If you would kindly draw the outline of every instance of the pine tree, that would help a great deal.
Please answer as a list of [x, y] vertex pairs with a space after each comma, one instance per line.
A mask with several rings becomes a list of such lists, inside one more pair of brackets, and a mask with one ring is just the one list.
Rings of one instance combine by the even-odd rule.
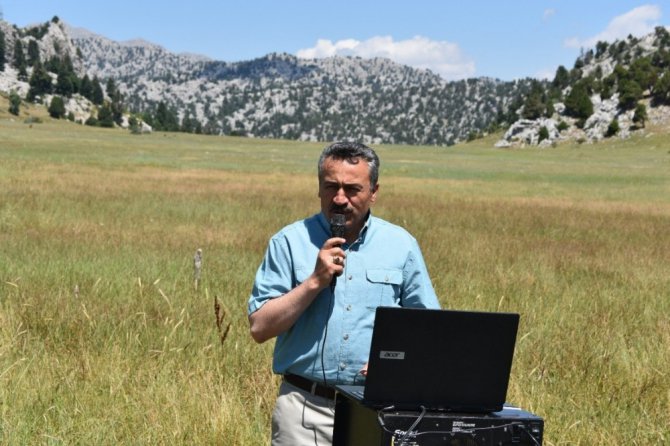
[[595, 57], [598, 58], [602, 57], [607, 51], [608, 47], [608, 43], [604, 41], [598, 41], [596, 44], [596, 53]]
[[655, 105], [660, 104], [666, 104], [670, 103], [670, 69], [665, 69], [656, 84], [653, 91], [653, 101]]
[[104, 94], [101, 85], [96, 75], [93, 80], [91, 86], [91, 96], [90, 100], [97, 105], [102, 105], [104, 101]]
[[6, 56], [6, 47], [4, 31], [0, 30], [0, 72], [5, 72]]
[[64, 102], [61, 96], [54, 96], [53, 97], [49, 106], [48, 111], [51, 117], [55, 119], [60, 119], [64, 117], [66, 112]]
[[33, 69], [33, 72], [29, 81], [30, 88], [27, 95], [27, 99], [33, 102], [36, 98], [45, 94], [50, 94], [53, 89], [51, 76], [41, 64], [37, 64]]
[[641, 57], [632, 62], [629, 69], [630, 77], [633, 80], [644, 90], [652, 89], [658, 78], [658, 69], [652, 65], [651, 57]]
[[188, 133], [193, 133], [194, 131], [194, 120], [191, 119], [189, 111], [188, 113], [187, 111], [184, 117], [183, 117], [180, 129], [181, 132]]
[[659, 26], [655, 27], [655, 33], [656, 39], [658, 43], [657, 44], [662, 48], [669, 46], [670, 46], [670, 34], [666, 28], [662, 26]]
[[106, 91], [107, 95], [111, 98], [112, 97], [116, 94], [117, 90], [115, 83], [113, 78], [109, 78], [107, 81], [106, 86]]
[[647, 111], [646, 106], [642, 103], [638, 103], [635, 109], [634, 115], [632, 120], [635, 125], [639, 128], [644, 128], [647, 118]]
[[634, 80], [623, 80], [619, 85], [618, 89], [620, 94], [619, 99], [619, 106], [625, 110], [629, 110], [634, 108], [641, 97], [642, 97], [643, 93], [642, 87]]
[[121, 93], [118, 89], [113, 79], [109, 78], [106, 84], [106, 90], [107, 94], [111, 101], [110, 106], [112, 113], [114, 122], [121, 126], [123, 115], [123, 97]]
[[39, 48], [36, 40], [31, 39], [28, 44], [28, 65], [33, 67], [41, 62], [40, 57]]
[[117, 90], [112, 98], [110, 105], [112, 111], [113, 119], [118, 125], [121, 125], [123, 120], [123, 98], [120, 92]]
[[92, 83], [90, 79], [87, 74], [81, 79], [79, 90], [79, 93], [86, 98], [92, 101], [93, 93], [93, 88]]
[[20, 97], [16, 92], [12, 90], [10, 94], [9, 101], [10, 101], [9, 112], [14, 115], [18, 116], [20, 111], [21, 98]]
[[566, 98], [565, 104], [566, 108], [566, 114], [575, 118], [579, 119], [578, 126], [582, 126], [586, 120], [593, 112], [593, 105], [589, 97], [587, 88], [584, 82], [578, 82], [573, 85], [572, 89]]
[[169, 131], [179, 131], [179, 125], [177, 117], [175, 112], [167, 107], [165, 102], [161, 101], [158, 106], [155, 113], [154, 118], [154, 127], [156, 130]]
[[14, 48], [12, 64], [17, 70], [21, 64], [25, 64], [25, 57], [23, 51], [23, 46], [21, 40], [17, 38], [15, 41]]
[[56, 93], [57, 93], [66, 97], [71, 97], [75, 90], [74, 83], [73, 85], [72, 77], [68, 74], [64, 72], [60, 72], [58, 75], [55, 89]]
[[544, 115], [546, 111], [546, 107], [543, 101], [544, 91], [541, 84], [536, 81], [532, 84], [530, 93], [526, 99], [522, 113], [523, 118], [532, 120], [537, 119]]
[[18, 73], [18, 79], [24, 81], [28, 79], [26, 62], [22, 43], [20, 39], [16, 39], [14, 47], [13, 62], [13, 66], [17, 69]]
[[618, 120], [615, 117], [610, 123], [606, 132], [606, 137], [611, 137], [617, 134], [618, 133], [620, 128]]

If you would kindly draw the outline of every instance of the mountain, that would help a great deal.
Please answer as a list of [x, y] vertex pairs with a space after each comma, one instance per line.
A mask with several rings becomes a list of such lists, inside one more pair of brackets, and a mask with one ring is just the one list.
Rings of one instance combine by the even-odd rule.
[[612, 42], [599, 41], [594, 48], [583, 51], [570, 71], [560, 65], [553, 82], [542, 85], [532, 86], [519, 113], [521, 119], [513, 123], [496, 146], [501, 147], [532, 145], [550, 146], [563, 140], [575, 140], [585, 142], [594, 142], [611, 137], [627, 137], [633, 132], [644, 131], [647, 122], [664, 125], [670, 124], [670, 32], [664, 27], [659, 26], [651, 33], [639, 38], [630, 35], [625, 39]]
[[73, 42], [80, 49], [86, 70], [90, 75], [115, 79], [132, 111], [154, 110], [161, 101], [177, 112], [180, 120], [188, 116], [203, 124], [207, 132], [305, 140], [332, 140], [350, 138], [374, 142], [448, 145], [465, 139], [473, 133], [481, 133], [497, 122], [499, 115], [507, 112], [510, 104], [527, 90], [530, 81], [506, 82], [490, 79], [473, 79], [457, 82], [447, 82], [433, 73], [404, 66], [385, 59], [365, 59], [350, 57], [305, 60], [286, 54], [272, 54], [253, 60], [233, 63], [209, 60], [198, 56], [173, 54], [158, 46], [140, 42], [117, 42], [90, 34], [73, 33]]
[[[612, 136], [624, 137], [645, 127], [646, 122], [670, 122], [670, 33], [662, 26], [643, 38], [630, 37], [621, 41], [597, 43], [595, 48], [582, 52], [570, 70], [560, 66], [552, 82], [528, 79], [507, 82], [487, 77], [448, 82], [430, 71], [411, 68], [383, 58], [335, 57], [323, 59], [300, 59], [292, 55], [273, 53], [250, 61], [232, 62], [216, 61], [197, 54], [176, 54], [144, 40], [116, 42], [83, 29], [71, 28], [56, 18], [42, 25], [20, 29], [1, 21], [6, 59], [13, 58], [0, 73], [0, 91], [17, 91], [21, 97], [50, 104], [59, 95], [67, 98], [65, 105], [53, 108], [54, 117], [69, 113], [71, 118], [94, 125], [125, 125], [144, 121], [158, 130], [167, 130], [317, 141], [353, 139], [374, 143], [450, 145], [502, 128], [509, 128], [497, 146], [539, 145], [550, 146], [563, 140], [595, 141]], [[28, 60], [22, 74], [15, 59], [17, 45]]]
[[[432, 72], [404, 66], [383, 58], [334, 57], [326, 59], [300, 59], [288, 54], [270, 54], [250, 61], [234, 62], [215, 61], [199, 55], [172, 53], [157, 45], [142, 40], [116, 42], [85, 30], [73, 28], [54, 18], [37, 31], [33, 28], [21, 30], [5, 25], [7, 54], [11, 54], [15, 40], [22, 40], [25, 48], [32, 39], [38, 42], [42, 61], [53, 56], [53, 47], [65, 52], [76, 62], [74, 68], [78, 75], [113, 81], [121, 94], [127, 111], [147, 117], [161, 110], [174, 114], [178, 123], [198, 123], [193, 127], [208, 133], [320, 141], [354, 139], [377, 143], [450, 145], [484, 133], [498, 125], [527, 92], [531, 83], [530, 79], [508, 82], [486, 78], [448, 82]], [[66, 43], [54, 45], [50, 36], [63, 34]], [[16, 88], [25, 93], [25, 83]]]

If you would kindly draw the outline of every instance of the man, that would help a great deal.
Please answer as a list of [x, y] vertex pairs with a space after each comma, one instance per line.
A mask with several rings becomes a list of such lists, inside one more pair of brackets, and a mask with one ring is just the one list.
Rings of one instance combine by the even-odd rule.
[[[405, 230], [371, 215], [370, 209], [377, 199], [379, 159], [372, 149], [361, 143], [334, 143], [322, 151], [318, 166], [320, 213], [285, 227], [270, 240], [265, 257], [257, 273], [248, 306], [251, 336], [259, 343], [276, 337], [272, 371], [284, 375], [272, 419], [272, 445], [326, 445], [331, 443], [334, 420], [334, 385], [361, 383], [366, 371], [375, 312], [377, 306], [439, 307], [421, 252], [415, 239]], [[332, 237], [331, 220], [335, 214], [344, 214], [344, 237]]]

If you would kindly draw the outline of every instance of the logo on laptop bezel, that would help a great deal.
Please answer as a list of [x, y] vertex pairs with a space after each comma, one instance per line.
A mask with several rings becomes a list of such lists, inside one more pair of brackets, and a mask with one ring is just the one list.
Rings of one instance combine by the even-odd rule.
[[391, 351], [381, 350], [380, 353], [380, 359], [385, 359], [404, 360], [405, 358], [405, 352], [403, 351]]

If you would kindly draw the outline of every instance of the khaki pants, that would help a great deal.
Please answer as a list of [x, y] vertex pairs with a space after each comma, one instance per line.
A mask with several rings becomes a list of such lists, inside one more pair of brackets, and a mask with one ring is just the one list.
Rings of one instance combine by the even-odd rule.
[[334, 401], [321, 397], [313, 395], [286, 382], [282, 382], [279, 391], [272, 418], [272, 446], [326, 446], [332, 444], [334, 420]]

